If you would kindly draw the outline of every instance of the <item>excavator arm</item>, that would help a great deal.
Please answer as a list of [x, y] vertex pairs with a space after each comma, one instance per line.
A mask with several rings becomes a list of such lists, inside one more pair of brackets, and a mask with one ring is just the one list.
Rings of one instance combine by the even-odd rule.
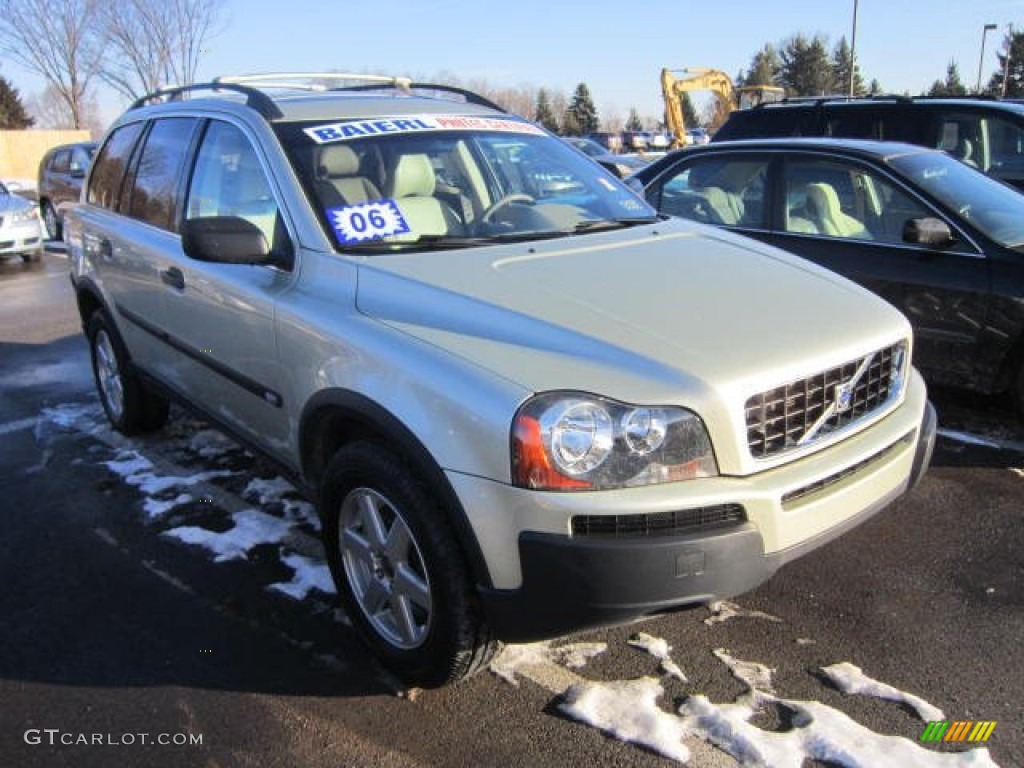
[[724, 72], [718, 70], [702, 68], [688, 68], [681, 71], [687, 77], [677, 78], [673, 73], [681, 70], [670, 70], [666, 68], [661, 70], [661, 87], [665, 105], [666, 127], [673, 136], [672, 149], [686, 145], [686, 131], [682, 105], [684, 95], [690, 91], [705, 90], [714, 92], [730, 112], [738, 106], [745, 107], [765, 102], [782, 100], [785, 96], [785, 89], [773, 86], [748, 86], [736, 89], [730, 77]]

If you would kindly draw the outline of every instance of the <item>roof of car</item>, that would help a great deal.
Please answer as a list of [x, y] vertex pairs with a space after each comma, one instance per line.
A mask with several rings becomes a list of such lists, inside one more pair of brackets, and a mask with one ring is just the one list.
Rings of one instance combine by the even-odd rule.
[[844, 96], [791, 98], [776, 102], [765, 102], [749, 108], [735, 111], [734, 113], [753, 113], [786, 109], [813, 109], [823, 107], [834, 109], [886, 109], [910, 106], [914, 108], [931, 107], [939, 108], [960, 107], [1007, 110], [1024, 115], [1024, 104], [1017, 101], [978, 97], [944, 97], [883, 95], [871, 97], [850, 98]]
[[728, 140], [679, 150], [680, 153], [703, 153], [741, 149], [804, 150], [809, 149], [835, 151], [872, 157], [878, 159], [886, 159], [897, 156], [941, 151], [926, 147], [907, 143], [833, 137], [789, 137], [785, 138], [759, 138]]
[[181, 109], [223, 109], [229, 104], [248, 107], [272, 121], [334, 120], [340, 117], [363, 118], [420, 114], [493, 114], [504, 110], [485, 97], [467, 90], [443, 84], [416, 83], [406, 78], [340, 73], [294, 73], [223, 77], [208, 82], [165, 88], [142, 97], [132, 104], [127, 113], [146, 108], [162, 111]]
[[642, 179], [645, 184], [675, 163], [683, 159], [736, 151], [790, 151], [813, 150], [843, 154], [884, 163], [894, 157], [917, 154], [941, 152], [941, 150], [906, 143], [830, 137], [791, 137], [785, 138], [745, 139], [714, 142], [702, 145], [690, 146], [672, 151], [634, 173], [635, 177]]

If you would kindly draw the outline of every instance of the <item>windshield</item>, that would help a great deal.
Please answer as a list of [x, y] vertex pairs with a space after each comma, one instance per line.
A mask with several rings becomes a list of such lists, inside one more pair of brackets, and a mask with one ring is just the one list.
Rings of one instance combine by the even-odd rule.
[[1024, 248], [1024, 195], [1010, 187], [941, 152], [922, 152], [891, 158], [890, 165], [895, 169], [953, 210], [988, 237], [1003, 246], [1018, 249]]
[[276, 125], [276, 130], [329, 235], [341, 250], [391, 251], [430, 247], [454, 247], [565, 236], [653, 221], [657, 212], [606, 172], [571, 147], [536, 126], [516, 118], [425, 115], [325, 123], [289, 123]]

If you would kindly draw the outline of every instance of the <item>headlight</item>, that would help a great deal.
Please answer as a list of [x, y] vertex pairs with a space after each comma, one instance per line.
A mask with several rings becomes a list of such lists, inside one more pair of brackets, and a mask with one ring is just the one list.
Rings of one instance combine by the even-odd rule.
[[12, 223], [23, 223], [38, 220], [36, 211], [30, 208], [25, 210], [15, 211], [12, 215]]
[[582, 393], [556, 392], [535, 396], [520, 408], [512, 427], [512, 475], [514, 484], [521, 487], [550, 490], [596, 490], [661, 483], [718, 475], [718, 470], [706, 429], [697, 415], [687, 409], [669, 406], [636, 406]]

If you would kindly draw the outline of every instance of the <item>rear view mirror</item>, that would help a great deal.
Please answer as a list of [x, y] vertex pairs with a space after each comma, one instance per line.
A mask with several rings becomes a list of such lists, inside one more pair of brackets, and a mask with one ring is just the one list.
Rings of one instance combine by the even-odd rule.
[[263, 233], [257, 226], [242, 218], [226, 216], [193, 218], [185, 221], [182, 230], [182, 246], [187, 256], [200, 261], [234, 264], [267, 264], [273, 262], [269, 246]]
[[906, 220], [903, 229], [902, 236], [903, 242], [935, 248], [945, 248], [953, 244], [956, 240], [946, 222], [933, 216]]

